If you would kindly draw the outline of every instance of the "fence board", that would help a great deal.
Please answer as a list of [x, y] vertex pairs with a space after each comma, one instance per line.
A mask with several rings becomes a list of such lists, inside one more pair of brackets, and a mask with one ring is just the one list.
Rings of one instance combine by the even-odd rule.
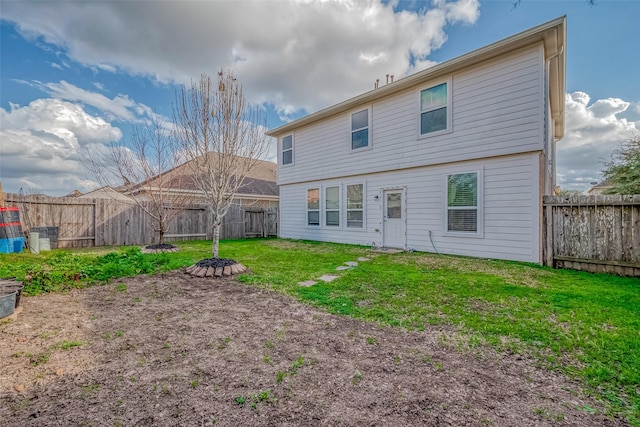
[[[38, 226], [59, 227], [59, 248], [73, 248], [93, 246], [141, 245], [157, 242], [158, 235], [151, 227], [153, 220], [141, 207], [126, 201], [111, 199], [95, 199], [57, 198], [45, 196], [25, 196], [9, 193], [4, 193], [7, 205], [19, 207], [24, 230]], [[261, 209], [247, 208], [252, 211], [261, 210], [262, 219], [259, 226], [249, 212], [239, 205], [233, 205], [223, 220], [221, 231], [221, 239], [239, 239], [247, 237], [246, 229], [252, 235], [257, 228], [261, 237], [277, 235], [278, 208]], [[170, 223], [165, 237], [167, 242], [174, 241], [198, 239], [212, 239], [212, 214], [207, 205], [195, 204], [182, 209]], [[247, 229], [246, 221], [251, 221]]]
[[619, 195], [601, 195], [597, 196], [544, 196], [544, 211], [545, 231], [543, 236], [545, 249], [544, 260], [545, 265], [583, 270], [594, 272], [607, 272], [624, 275], [640, 276], [640, 195], [623, 196]]

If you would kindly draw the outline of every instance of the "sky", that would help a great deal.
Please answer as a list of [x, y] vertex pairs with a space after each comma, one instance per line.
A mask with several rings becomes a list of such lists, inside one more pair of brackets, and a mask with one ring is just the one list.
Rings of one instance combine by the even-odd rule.
[[[0, 181], [5, 192], [61, 196], [76, 190], [87, 192], [100, 186], [86, 167], [86, 153], [97, 153], [112, 143], [128, 145], [134, 126], [140, 126], [155, 116], [170, 122], [176, 90], [205, 73], [214, 77], [219, 70], [233, 70], [249, 101], [263, 107], [269, 129], [373, 89], [375, 80], [385, 81], [386, 73], [401, 78], [567, 14], [566, 136], [557, 144], [557, 182], [562, 189], [586, 190], [601, 179], [603, 164], [620, 143], [640, 134], [640, 57], [638, 51], [637, 19], [640, 15], [640, 0], [597, 0], [593, 7], [584, 0], [522, 0], [515, 8], [512, 0], [404, 1], [357, 0], [353, 1], [306, 0], [172, 1], [0, 1]], [[275, 161], [276, 153], [272, 145], [269, 158]]]

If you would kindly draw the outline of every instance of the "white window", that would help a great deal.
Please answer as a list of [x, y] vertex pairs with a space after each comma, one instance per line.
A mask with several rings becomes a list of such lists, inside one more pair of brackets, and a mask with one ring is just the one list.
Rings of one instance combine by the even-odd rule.
[[347, 217], [346, 220], [347, 228], [363, 228], [364, 224], [364, 188], [363, 184], [355, 184], [351, 185], [346, 185], [346, 213]]
[[282, 152], [281, 156], [282, 164], [283, 165], [293, 164], [293, 135], [288, 135], [283, 137], [281, 141], [282, 145]]
[[351, 149], [354, 150], [369, 147], [370, 132], [369, 131], [369, 109], [365, 109], [352, 114], [351, 115]]
[[482, 176], [480, 172], [467, 172], [465, 173], [448, 174], [446, 179], [447, 185], [446, 231], [453, 233], [468, 233], [481, 235], [481, 224]]
[[319, 196], [320, 192], [319, 188], [307, 189], [307, 225], [312, 226], [320, 226], [320, 201]]
[[449, 87], [449, 83], [445, 82], [438, 85], [425, 89], [420, 92], [420, 135], [424, 135], [446, 131], [450, 128]]
[[340, 227], [340, 186], [333, 186], [331, 187], [325, 187], [325, 225], [329, 227]]

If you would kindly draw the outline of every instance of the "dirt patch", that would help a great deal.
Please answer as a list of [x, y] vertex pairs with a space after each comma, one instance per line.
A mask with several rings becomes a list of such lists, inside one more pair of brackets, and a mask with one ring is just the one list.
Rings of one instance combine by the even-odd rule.
[[23, 299], [24, 310], [15, 322], [0, 324], [0, 424], [5, 426], [112, 425], [314, 425], [535, 426], [558, 425], [587, 426], [620, 426], [626, 423], [592, 413], [599, 406], [584, 396], [576, 384], [561, 376], [535, 367], [531, 360], [455, 345], [455, 331], [435, 327], [422, 332], [407, 332], [326, 313], [276, 293], [241, 284], [233, 278], [197, 278], [176, 272], [153, 276], [138, 276], [100, 287]]

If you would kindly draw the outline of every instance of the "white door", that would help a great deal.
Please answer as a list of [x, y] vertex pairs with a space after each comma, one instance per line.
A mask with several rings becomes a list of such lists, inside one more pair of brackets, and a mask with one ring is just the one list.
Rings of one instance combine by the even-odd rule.
[[383, 246], [391, 248], [405, 248], [406, 242], [406, 225], [404, 203], [404, 191], [399, 189], [394, 190], [384, 190], [383, 205]]

